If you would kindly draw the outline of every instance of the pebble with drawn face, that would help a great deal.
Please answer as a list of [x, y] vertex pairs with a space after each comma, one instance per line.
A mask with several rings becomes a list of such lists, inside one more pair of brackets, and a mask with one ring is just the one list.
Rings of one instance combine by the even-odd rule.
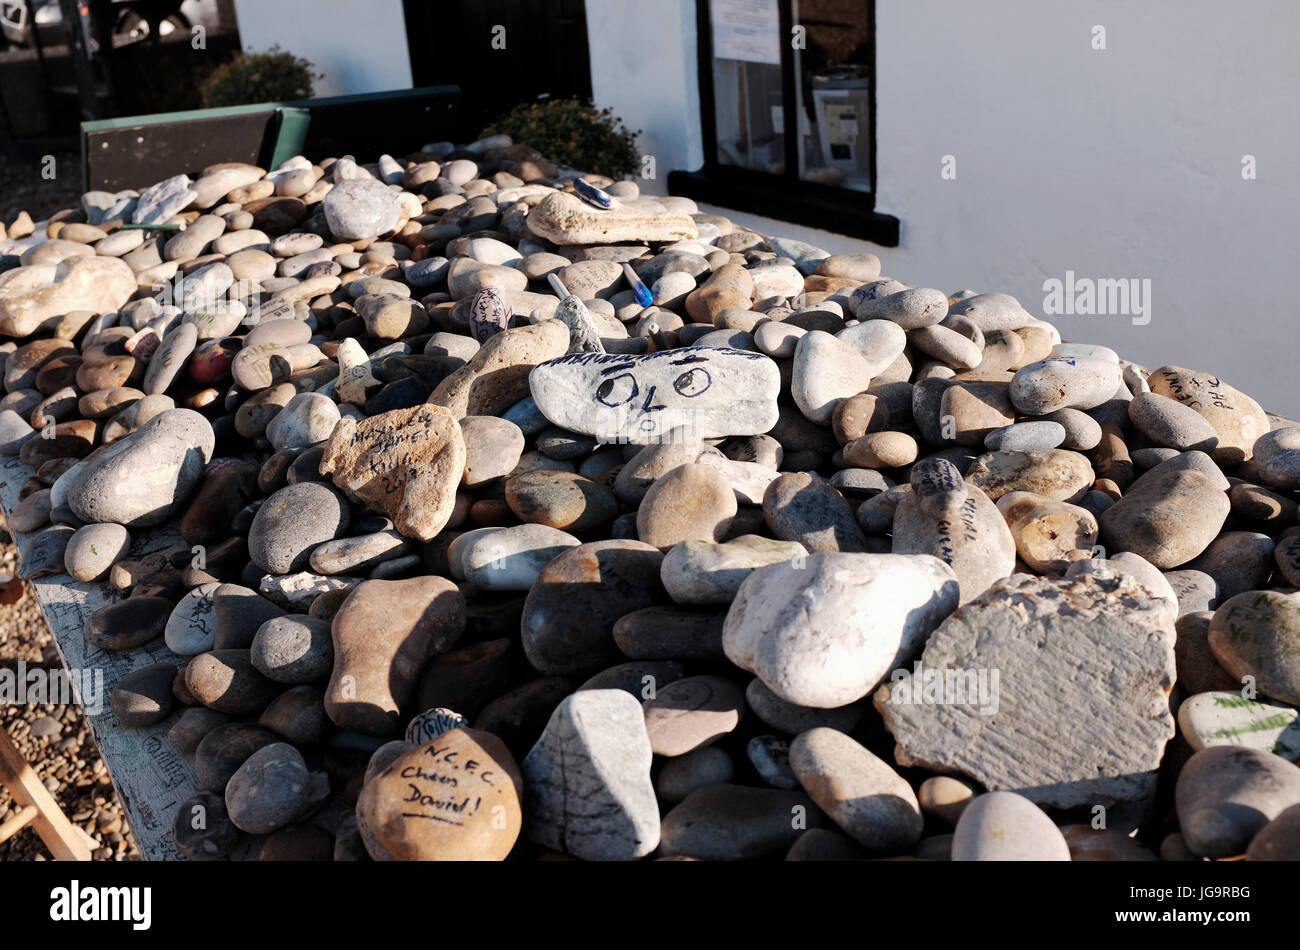
[[573, 354], [542, 363], [530, 373], [530, 388], [540, 410], [553, 423], [574, 432], [591, 435], [604, 442], [622, 441], [644, 445], [659, 441], [678, 426], [692, 427], [703, 438], [763, 433], [776, 424], [780, 374], [775, 362], [761, 354], [720, 348], [688, 347], [642, 356], [615, 354]]

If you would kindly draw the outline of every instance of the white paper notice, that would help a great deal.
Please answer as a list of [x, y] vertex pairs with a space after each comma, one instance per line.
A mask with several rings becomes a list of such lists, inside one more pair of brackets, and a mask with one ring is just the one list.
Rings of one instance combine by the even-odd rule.
[[716, 58], [774, 65], [780, 65], [780, 30], [778, 0], [710, 0], [710, 16], [712, 27], [713, 54]]

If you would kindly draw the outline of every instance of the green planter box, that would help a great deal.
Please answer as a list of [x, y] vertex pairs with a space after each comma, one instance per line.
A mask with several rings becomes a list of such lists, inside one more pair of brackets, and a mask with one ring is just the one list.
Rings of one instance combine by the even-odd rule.
[[81, 123], [83, 190], [116, 191], [127, 188], [141, 188], [181, 172], [193, 174], [210, 164], [229, 161], [246, 162], [270, 169], [296, 154], [307, 154], [314, 158], [352, 153], [362, 161], [371, 161], [381, 152], [403, 155], [434, 139], [464, 140], [475, 132], [462, 128], [461, 92], [458, 86], [437, 86], [407, 90], [128, 117]]

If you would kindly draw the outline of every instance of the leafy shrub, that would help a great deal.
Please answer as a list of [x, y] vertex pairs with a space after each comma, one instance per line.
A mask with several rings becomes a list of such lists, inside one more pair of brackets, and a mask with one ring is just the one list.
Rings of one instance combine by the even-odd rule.
[[277, 45], [264, 52], [243, 54], [217, 68], [203, 83], [200, 90], [204, 108], [211, 108], [311, 98], [313, 94], [313, 80], [323, 78], [323, 74], [313, 74], [313, 63], [282, 50]]
[[497, 134], [509, 134], [514, 142], [532, 147], [548, 159], [559, 164], [617, 179], [635, 172], [641, 161], [636, 146], [636, 133], [629, 131], [610, 109], [596, 109], [592, 104], [576, 99], [556, 99], [521, 104], [496, 120], [481, 132], [480, 137]]

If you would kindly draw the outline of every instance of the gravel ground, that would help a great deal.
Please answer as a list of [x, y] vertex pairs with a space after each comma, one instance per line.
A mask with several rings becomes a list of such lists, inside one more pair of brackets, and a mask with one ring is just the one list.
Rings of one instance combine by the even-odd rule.
[[36, 223], [63, 209], [78, 207], [81, 191], [80, 156], [75, 153], [54, 153], [54, 179], [42, 178], [42, 162], [20, 162], [0, 152], [0, 221], [7, 226], [15, 220], [20, 212], [26, 210]]
[[[94, 838], [100, 845], [93, 855], [96, 860], [140, 860], [140, 856], [104, 764], [79, 706], [46, 704], [0, 704], [0, 724], [55, 797], [66, 815]], [[27, 582], [14, 579], [19, 555], [10, 534], [0, 521], [0, 616], [0, 667], [14, 668], [19, 661], [59, 668], [60, 661], [49, 629]], [[49, 852], [30, 825], [0, 845], [0, 861], [27, 860], [50, 860]], [[0, 823], [19, 810], [7, 790], [0, 785]]]

